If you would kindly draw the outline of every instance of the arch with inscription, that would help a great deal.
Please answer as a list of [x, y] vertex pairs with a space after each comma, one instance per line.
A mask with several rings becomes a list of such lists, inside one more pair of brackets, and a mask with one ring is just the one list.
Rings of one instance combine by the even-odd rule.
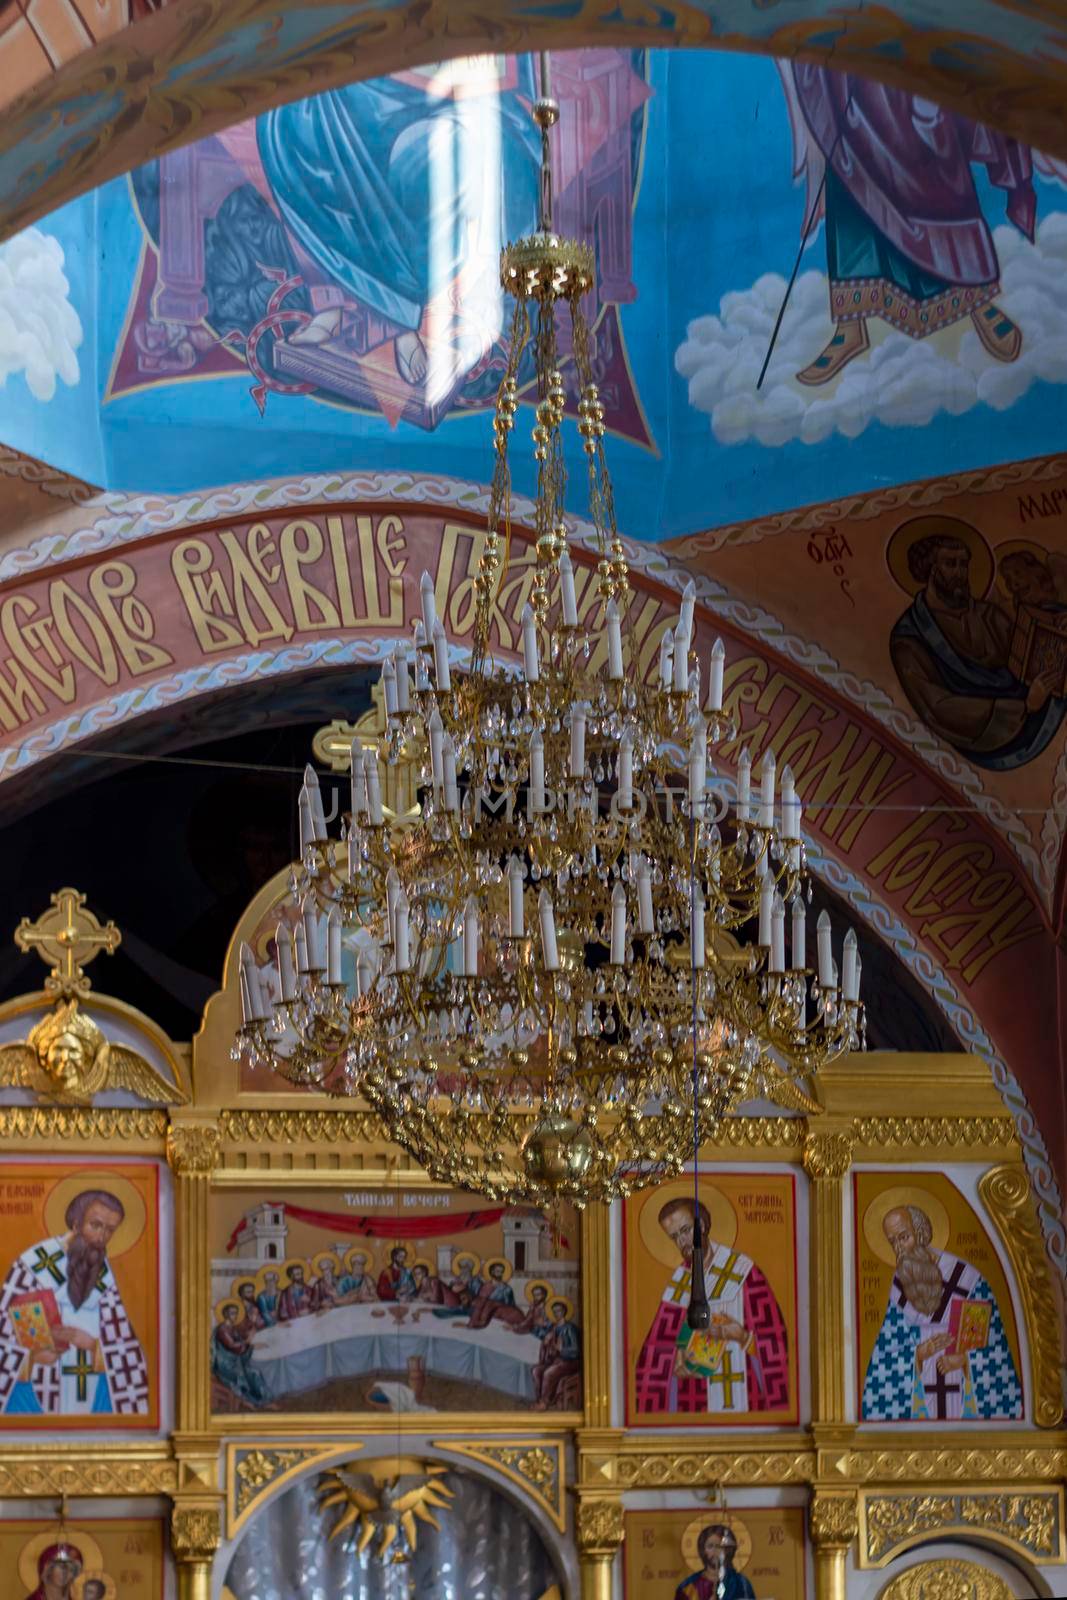
[[94, 7], [91, 29], [75, 0], [56, 0], [47, 36], [34, 23], [35, 8], [5, 6], [0, 19], [0, 102], [14, 102], [5, 122], [0, 179], [0, 235], [15, 232], [71, 198], [159, 154], [309, 91], [463, 53], [597, 45], [734, 49], [824, 62], [910, 88], [1054, 153], [1067, 154], [1061, 111], [1067, 51], [1061, 18], [1049, 6], [1009, 0], [968, 0], [968, 28], [931, 26], [925, 0], [901, 0], [873, 9], [860, 4], [847, 8], [819, 0], [676, 0], [669, 5], [601, 7], [579, 0], [549, 5], [523, 0], [499, 0], [491, 9], [463, 0], [434, 5], [366, 0], [342, 8], [286, 6], [282, 0], [113, 0]]

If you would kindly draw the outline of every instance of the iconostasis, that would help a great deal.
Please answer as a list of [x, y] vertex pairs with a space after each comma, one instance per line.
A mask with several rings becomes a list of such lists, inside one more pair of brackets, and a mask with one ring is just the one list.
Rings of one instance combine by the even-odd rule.
[[[824, 1075], [818, 1115], [747, 1107], [689, 1175], [638, 1192], [612, 1209], [506, 1207], [425, 1181], [364, 1110], [268, 1082], [231, 1057], [240, 940], [266, 965], [286, 889], [282, 875], [261, 891], [238, 928], [224, 982], [190, 1048], [104, 993], [104, 961], [85, 966], [122, 937], [70, 891], [18, 936], [50, 966], [47, 986], [0, 1011], [3, 1285], [0, 1295], [0, 1571], [21, 1600], [290, 1600], [336, 1590], [370, 1600], [462, 1595], [468, 1600], [710, 1600], [723, 1573], [727, 1596], [765, 1600], [919, 1599], [932, 1573], [952, 1572], [962, 1596], [1053, 1594], [1066, 1577], [1058, 1295], [1013, 1121], [977, 1057], [878, 1054], [844, 1060]], [[705, 1230], [704, 1271], [713, 1320], [708, 1334], [687, 1329], [696, 1206]]]

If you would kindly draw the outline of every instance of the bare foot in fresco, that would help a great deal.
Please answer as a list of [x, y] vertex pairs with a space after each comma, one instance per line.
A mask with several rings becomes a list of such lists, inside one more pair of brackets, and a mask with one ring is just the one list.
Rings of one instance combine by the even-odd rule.
[[428, 370], [428, 364], [426, 350], [418, 334], [412, 330], [398, 336], [395, 342], [395, 357], [398, 370], [406, 382], [414, 386], [425, 382]]
[[342, 321], [342, 311], [340, 307], [331, 307], [314, 316], [308, 324], [291, 335], [288, 342], [294, 345], [320, 345], [337, 336], [341, 329]]
[[1010, 363], [1018, 358], [1022, 344], [1022, 333], [1016, 324], [997, 305], [988, 305], [971, 313], [971, 320], [986, 351], [997, 360]]
[[865, 318], [845, 323], [838, 323], [833, 336], [821, 354], [809, 365], [796, 375], [799, 382], [809, 386], [816, 386], [828, 383], [851, 361], [870, 347]]

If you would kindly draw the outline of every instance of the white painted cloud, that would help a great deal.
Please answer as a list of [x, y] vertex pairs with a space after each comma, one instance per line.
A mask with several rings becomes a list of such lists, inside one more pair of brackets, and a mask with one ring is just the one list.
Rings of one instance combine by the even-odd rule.
[[754, 440], [773, 447], [794, 439], [814, 444], [836, 433], [854, 439], [875, 421], [893, 427], [923, 427], [939, 414], [961, 415], [981, 403], [1005, 411], [1038, 380], [1067, 384], [1067, 212], [1056, 212], [1041, 223], [1033, 246], [1008, 226], [995, 230], [1003, 287], [997, 302], [1022, 328], [1023, 348], [1015, 363], [1000, 363], [987, 354], [968, 320], [923, 341], [914, 341], [876, 319], [868, 323], [872, 349], [849, 364], [835, 381], [819, 389], [798, 384], [794, 375], [818, 355], [831, 334], [826, 276], [813, 270], [798, 277], [762, 390], [755, 387], [786, 285], [782, 276], [767, 273], [746, 290], [723, 296], [718, 313], [693, 320], [675, 356], [676, 369], [688, 382], [690, 404], [709, 415], [713, 434], [724, 445]]
[[0, 388], [11, 373], [23, 373], [31, 393], [39, 400], [49, 402], [55, 394], [57, 377], [70, 387], [78, 384], [80, 373], [76, 351], [84, 340], [81, 321], [69, 298], [69, 283], [63, 271], [64, 253], [57, 239], [32, 227], [0, 246]]

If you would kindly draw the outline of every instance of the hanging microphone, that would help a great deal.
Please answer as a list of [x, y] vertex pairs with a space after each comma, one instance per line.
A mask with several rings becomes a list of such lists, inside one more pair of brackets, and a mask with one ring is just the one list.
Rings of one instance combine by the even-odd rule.
[[692, 1330], [706, 1330], [710, 1325], [711, 1316], [705, 1280], [703, 1257], [703, 1233], [699, 1207], [694, 1205], [693, 1222], [693, 1268], [691, 1272], [691, 1287], [687, 1318], [687, 1325]]

